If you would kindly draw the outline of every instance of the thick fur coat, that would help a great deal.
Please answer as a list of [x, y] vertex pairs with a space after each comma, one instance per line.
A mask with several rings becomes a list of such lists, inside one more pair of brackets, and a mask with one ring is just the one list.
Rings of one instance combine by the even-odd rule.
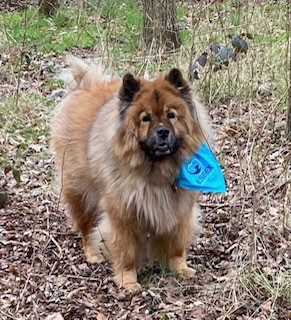
[[175, 179], [183, 161], [196, 151], [202, 139], [211, 139], [212, 134], [207, 115], [200, 103], [194, 98], [187, 83], [183, 78], [179, 70], [174, 69], [165, 75], [160, 75], [153, 81], [134, 77], [130, 74], [125, 75], [123, 79], [115, 78], [97, 64], [88, 65], [79, 59], [71, 57], [70, 62], [74, 80], [68, 95], [58, 107], [51, 125], [52, 147], [55, 153], [56, 164], [62, 189], [62, 196], [67, 205], [75, 227], [82, 233], [87, 260], [91, 262], [100, 262], [105, 254], [112, 261], [116, 282], [129, 290], [136, 290], [141, 286], [137, 283], [136, 268], [137, 262], [142, 255], [156, 261], [166, 256], [168, 267], [181, 276], [193, 276], [196, 271], [186, 265], [186, 249], [190, 242], [192, 235], [198, 230], [197, 217], [197, 193], [179, 188], [175, 184]]

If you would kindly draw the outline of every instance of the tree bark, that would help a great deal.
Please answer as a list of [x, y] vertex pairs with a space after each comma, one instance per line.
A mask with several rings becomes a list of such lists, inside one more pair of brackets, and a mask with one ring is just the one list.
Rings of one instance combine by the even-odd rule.
[[59, 5], [59, 0], [39, 0], [39, 11], [43, 14], [48, 17], [52, 17], [54, 14], [58, 9], [60, 4]]
[[288, 94], [288, 105], [287, 116], [287, 120], [286, 133], [287, 139], [291, 140], [291, 83], [289, 83]]
[[287, 82], [288, 89], [287, 106], [287, 116], [286, 133], [287, 139], [291, 140], [291, 69], [290, 71], [291, 65], [291, 51], [290, 32], [290, 20], [291, 16], [290, 11], [290, 2], [287, 0], [286, 4], [287, 6], [287, 22], [286, 26], [287, 36], [287, 65], [289, 76]]
[[143, 33], [144, 41], [148, 49], [153, 49], [172, 50], [178, 48], [180, 45], [180, 40], [178, 31], [177, 20], [177, 13], [176, 9], [175, 0], [143, 0], [143, 18], [144, 22]]

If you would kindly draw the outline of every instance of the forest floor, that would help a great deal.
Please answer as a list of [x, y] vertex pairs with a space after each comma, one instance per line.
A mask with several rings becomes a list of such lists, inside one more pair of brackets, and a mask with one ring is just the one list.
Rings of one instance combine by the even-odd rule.
[[[239, 320], [256, 319], [291, 319], [290, 224], [291, 189], [290, 184], [290, 145], [285, 138], [286, 106], [286, 87], [276, 81], [277, 73], [271, 74], [270, 78], [275, 84], [269, 84], [263, 72], [259, 77], [262, 82], [252, 98], [228, 98], [233, 89], [228, 86], [230, 81], [226, 72], [216, 79], [221, 94], [211, 98], [203, 91], [211, 82], [197, 87], [201, 97], [207, 102], [217, 135], [218, 156], [225, 174], [228, 190], [225, 195], [200, 195], [202, 234], [189, 250], [188, 263], [198, 271], [193, 280], [185, 280], [175, 277], [165, 268], [157, 266], [142, 271], [138, 278], [143, 288], [141, 292], [130, 294], [115, 285], [112, 279], [112, 270], [108, 261], [99, 265], [86, 263], [82, 249], [81, 237], [70, 229], [58, 194], [54, 192], [54, 161], [49, 149], [49, 125], [53, 108], [67, 92], [61, 78], [66, 66], [65, 57], [68, 50], [80, 57], [90, 59], [105, 52], [116, 57], [110, 63], [116, 72], [122, 75], [127, 70], [152, 72], [160, 66], [165, 71], [180, 59], [162, 55], [139, 60], [133, 51], [134, 43], [125, 27], [126, 40], [120, 44], [124, 51], [118, 52], [118, 45], [108, 49], [102, 40], [96, 47], [90, 42], [94, 21], [87, 26], [80, 16], [80, 27], [88, 31], [79, 34], [74, 27], [73, 19], [64, 11], [55, 20], [42, 18], [32, 27], [26, 24], [25, 35], [19, 36], [19, 26], [23, 21], [24, 11], [16, 7], [12, 12], [0, 12], [0, 21], [4, 26], [5, 34], [0, 35], [0, 232], [0, 319], [205, 319], [235, 319]], [[140, 25], [137, 12], [133, 11], [120, 22], [109, 19], [106, 10], [97, 19], [98, 23], [123, 24], [136, 34]], [[273, 69], [282, 77], [280, 57], [284, 56], [284, 44], [279, 48], [278, 65], [271, 56]], [[278, 27], [279, 38], [263, 40], [274, 43], [272, 50], [276, 50], [282, 30]], [[241, 93], [248, 89], [248, 79], [241, 78], [247, 84], [235, 89]], [[278, 9], [268, 7], [268, 14], [278, 15]], [[132, 5], [132, 1], [120, 1], [122, 6]], [[119, 36], [112, 32], [108, 38], [112, 41]], [[57, 40], [50, 38], [51, 32], [58, 35]], [[254, 59], [256, 52], [254, 48], [249, 59]], [[33, 10], [26, 14], [34, 19]], [[227, 85], [220, 87], [224, 78]], [[187, 14], [180, 10], [180, 15]]]

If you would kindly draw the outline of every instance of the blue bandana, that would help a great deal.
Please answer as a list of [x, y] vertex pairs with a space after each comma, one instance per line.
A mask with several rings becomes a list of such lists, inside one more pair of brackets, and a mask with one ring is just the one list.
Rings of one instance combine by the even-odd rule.
[[224, 177], [222, 171], [218, 162], [213, 154], [211, 150], [206, 144], [202, 143], [198, 151], [187, 160], [183, 163], [177, 178], [176, 179], [176, 183], [181, 187], [188, 190], [192, 190], [204, 192], [221, 193], [226, 192], [226, 186]]

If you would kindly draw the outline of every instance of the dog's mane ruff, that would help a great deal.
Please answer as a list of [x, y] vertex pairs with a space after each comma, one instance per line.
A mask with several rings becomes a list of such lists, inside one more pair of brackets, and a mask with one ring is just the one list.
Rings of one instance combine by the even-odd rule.
[[[155, 185], [150, 182], [145, 169], [142, 177], [133, 170], [120, 171], [118, 160], [112, 151], [112, 143], [120, 129], [120, 124], [115, 100], [112, 100], [104, 106], [89, 133], [88, 156], [90, 160], [91, 175], [95, 181], [101, 178], [107, 185], [106, 191], [112, 198], [118, 200], [118, 202], [123, 208], [122, 212], [128, 212], [129, 215], [134, 210], [137, 215], [137, 220], [150, 226], [160, 234], [170, 232], [178, 222], [181, 215], [186, 214], [193, 200], [193, 194], [185, 190], [181, 191], [173, 192], [172, 185]], [[151, 172], [151, 177], [159, 174], [156, 172]]]
[[66, 59], [70, 66], [73, 78], [67, 84], [69, 91], [77, 90], [91, 90], [94, 84], [99, 83], [104, 83], [112, 81], [114, 77], [111, 73], [106, 70], [100, 62], [92, 61], [88, 64], [84, 61], [78, 58], [71, 55], [68, 55]]

